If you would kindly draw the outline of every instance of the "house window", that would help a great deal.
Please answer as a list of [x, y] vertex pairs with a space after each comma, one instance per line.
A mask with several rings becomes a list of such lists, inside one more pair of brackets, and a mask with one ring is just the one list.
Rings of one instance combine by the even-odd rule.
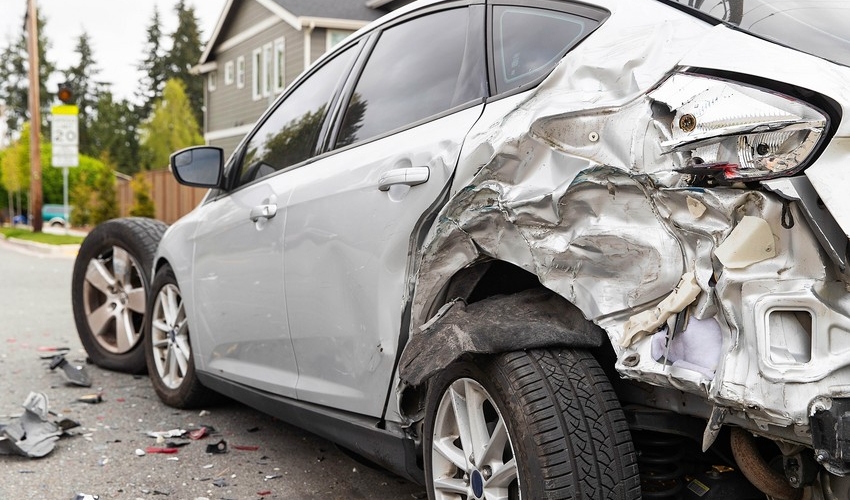
[[262, 88], [262, 96], [267, 97], [270, 95], [273, 83], [273, 53], [273, 47], [271, 43], [264, 45], [262, 56], [262, 79], [263, 83]]
[[341, 42], [353, 32], [349, 31], [337, 30], [330, 29], [326, 31], [327, 35], [326, 42], [326, 50], [330, 51], [329, 50]]
[[245, 60], [244, 56], [239, 56], [236, 61], [236, 84], [237, 88], [244, 88], [245, 84]]
[[284, 38], [279, 38], [274, 43], [274, 55], [273, 68], [274, 76], [273, 80], [274, 84], [274, 92], [277, 94], [281, 93], [285, 87], [285, 42]]
[[207, 83], [207, 87], [210, 92], [216, 90], [217, 71], [211, 71], [208, 75]]
[[234, 80], [234, 61], [229, 61], [225, 63], [224, 82], [225, 85], [229, 85], [233, 84]]
[[252, 88], [253, 100], [259, 100], [262, 96], [262, 49], [255, 49], [252, 54]]

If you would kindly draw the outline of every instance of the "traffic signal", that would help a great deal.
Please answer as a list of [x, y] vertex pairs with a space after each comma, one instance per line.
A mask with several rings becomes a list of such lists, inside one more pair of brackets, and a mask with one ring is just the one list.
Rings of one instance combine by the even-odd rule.
[[57, 96], [60, 101], [65, 104], [71, 104], [74, 99], [74, 95], [73, 91], [71, 87], [68, 83], [61, 83], [58, 87]]

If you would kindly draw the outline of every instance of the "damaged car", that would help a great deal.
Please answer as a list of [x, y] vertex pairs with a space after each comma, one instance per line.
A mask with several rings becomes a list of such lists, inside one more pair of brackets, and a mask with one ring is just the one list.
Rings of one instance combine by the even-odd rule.
[[226, 162], [221, 149], [202, 145], [173, 154], [170, 168], [181, 183], [210, 189], [200, 206], [167, 229], [149, 219], [118, 219], [99, 226], [84, 242], [75, 266], [72, 294], [80, 337], [95, 361], [117, 369], [148, 370], [159, 398], [176, 408], [196, 407], [218, 392], [303, 427], [425, 486], [431, 499], [607, 498], [850, 499], [850, 273], [848, 263], [850, 152], [850, 5], [841, 0], [581, 0], [424, 0], [395, 11], [347, 39], [301, 75], [267, 111]]

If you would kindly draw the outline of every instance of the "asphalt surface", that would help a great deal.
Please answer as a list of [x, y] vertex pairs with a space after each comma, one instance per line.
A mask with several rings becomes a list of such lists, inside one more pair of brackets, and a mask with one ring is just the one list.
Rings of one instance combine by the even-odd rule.
[[[22, 404], [30, 392], [44, 392], [57, 419], [68, 418], [81, 424], [56, 442], [54, 450], [44, 458], [32, 459], [14, 455], [0, 455], [0, 499], [72, 500], [79, 494], [98, 495], [100, 499], [172, 499], [176, 500], [221, 499], [385, 499], [426, 498], [423, 489], [383, 470], [369, 468], [348, 457], [329, 442], [232, 401], [200, 411], [182, 411], [165, 406], [158, 400], [147, 378], [102, 370], [85, 362], [85, 354], [78, 339], [71, 310], [70, 283], [74, 259], [65, 252], [54, 255], [22, 250], [0, 239], [0, 423], [9, 423], [22, 413]], [[150, 453], [138, 457], [136, 450], [162, 446], [146, 432], [197, 428], [210, 425], [215, 433], [199, 440], [178, 440], [189, 443], [173, 455]], [[94, 383], [91, 388], [70, 385], [40, 357], [50, 355], [54, 347], [69, 347], [68, 361], [84, 367]], [[222, 440], [228, 444], [226, 454], [207, 454], [207, 447]], [[103, 401], [95, 405], [79, 401], [80, 397], [100, 393]]]

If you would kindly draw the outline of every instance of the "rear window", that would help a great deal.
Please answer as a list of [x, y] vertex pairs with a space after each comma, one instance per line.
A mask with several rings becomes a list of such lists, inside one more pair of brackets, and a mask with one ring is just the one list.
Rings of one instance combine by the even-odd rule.
[[549, 73], [563, 56], [599, 25], [599, 21], [564, 12], [538, 8], [496, 5], [493, 9], [493, 46], [496, 89], [498, 94], [522, 87], [535, 81]]
[[679, 4], [687, 9], [696, 11], [755, 35], [846, 66], [850, 66], [850, 1], [843, 0], [742, 0], [660, 0], [668, 3]]

